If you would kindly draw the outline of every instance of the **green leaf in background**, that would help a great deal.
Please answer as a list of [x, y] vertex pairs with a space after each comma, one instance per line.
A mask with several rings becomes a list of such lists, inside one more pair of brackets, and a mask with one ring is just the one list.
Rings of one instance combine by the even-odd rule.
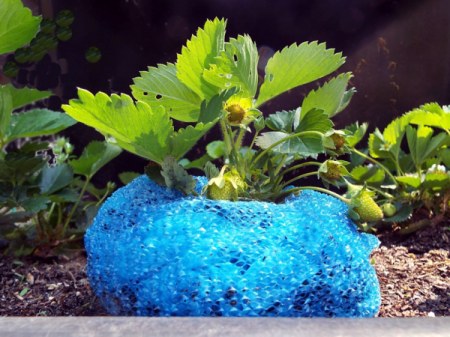
[[29, 111], [13, 114], [11, 120], [11, 125], [7, 137], [7, 141], [9, 142], [19, 138], [41, 136], [54, 134], [75, 124], [75, 120], [63, 113], [53, 111], [46, 109], [35, 109]]
[[258, 106], [275, 97], [282, 93], [299, 86], [316, 80], [331, 73], [341, 66], [345, 61], [341, 53], [335, 53], [333, 49], [326, 49], [325, 43], [314, 42], [310, 43], [305, 42], [299, 45], [293, 44], [276, 53], [273, 57], [269, 59], [265, 69], [265, 78], [260, 90], [256, 105]]
[[327, 82], [321, 87], [316, 90], [312, 90], [304, 99], [302, 105], [302, 112], [306, 114], [313, 109], [321, 109], [330, 117], [332, 117], [344, 109], [348, 104], [354, 92], [354, 90], [347, 91], [347, 85], [352, 76], [352, 73], [343, 73]]
[[224, 49], [224, 41], [226, 20], [216, 18], [213, 21], [207, 20], [203, 29], [199, 28], [196, 35], [193, 36], [182, 49], [181, 54], [178, 54], [176, 68], [177, 66], [177, 76], [180, 80], [183, 83], [195, 92], [202, 99], [208, 99], [214, 95], [219, 91], [217, 87], [207, 82], [203, 77], [204, 69], [208, 69], [210, 65], [214, 63], [216, 58]]
[[298, 127], [300, 120], [301, 109], [299, 108], [295, 110], [285, 111], [276, 112], [268, 116], [265, 121], [265, 125], [272, 130], [277, 131], [283, 131], [291, 133]]
[[[306, 136], [299, 136], [285, 140], [285, 141], [278, 145], [274, 146], [273, 151], [286, 154], [296, 154], [305, 157], [311, 156], [312, 157], [316, 157], [319, 153], [323, 152], [322, 138], [318, 135], [308, 135]], [[271, 132], [265, 132], [260, 136], [256, 138], [256, 143], [261, 149], [266, 149], [270, 147], [276, 143], [290, 136], [290, 134], [284, 132], [275, 131]]]
[[157, 68], [153, 67], [149, 67], [147, 71], [140, 73], [140, 77], [134, 78], [134, 84], [132, 87], [133, 96], [138, 100], [144, 101], [152, 108], [162, 105], [172, 118], [185, 122], [194, 122], [198, 120], [201, 100], [199, 96], [180, 81], [177, 77], [177, 73], [175, 65], [170, 63], [166, 65], [159, 64]]
[[396, 180], [403, 184], [410, 186], [417, 189], [421, 184], [421, 180], [419, 176], [417, 175], [411, 175], [409, 176], [398, 176], [397, 175]]
[[225, 50], [217, 56], [210, 68], [205, 70], [203, 77], [211, 84], [222, 89], [227, 89], [233, 87], [239, 87], [243, 94], [253, 98], [256, 93], [258, 81], [258, 73], [257, 69], [258, 57], [258, 53], [256, 45], [247, 34], [243, 36], [239, 35], [236, 40], [233, 38], [225, 44]]
[[36, 213], [47, 208], [48, 203], [50, 203], [50, 199], [48, 197], [44, 196], [34, 196], [25, 200], [21, 201], [21, 205], [26, 211]]
[[369, 166], [357, 166], [351, 170], [350, 175], [357, 183], [364, 184], [365, 182], [375, 184], [379, 184], [383, 183], [385, 176], [384, 170], [375, 166], [367, 167]]
[[302, 109], [300, 116], [300, 121], [298, 126], [295, 130], [295, 132], [308, 131], [316, 131], [324, 133], [332, 129], [333, 124], [329, 117], [327, 113], [322, 110], [317, 109], [313, 109], [304, 115]]
[[42, 194], [51, 194], [69, 185], [73, 180], [73, 172], [70, 166], [64, 163], [60, 165], [54, 166], [44, 166], [41, 172], [39, 186]]
[[346, 127], [345, 131], [346, 135], [345, 137], [347, 144], [351, 147], [355, 147], [363, 138], [367, 130], [368, 124], [363, 122], [360, 126], [358, 122], [355, 123], [350, 125]]
[[140, 173], [129, 171], [125, 171], [127, 172], [121, 172], [118, 176], [121, 182], [125, 185], [126, 185], [136, 178], [140, 176], [141, 175]]
[[3, 54], [11, 52], [28, 43], [36, 34], [39, 28], [41, 17], [33, 17], [31, 10], [23, 6], [22, 1], [18, 0], [0, 0], [0, 54]]
[[225, 145], [224, 141], [213, 141], [206, 146], [206, 150], [208, 155], [211, 159], [217, 159], [222, 157], [225, 153]]
[[417, 167], [421, 167], [424, 162], [428, 159], [435, 155], [438, 149], [444, 145], [450, 145], [450, 136], [444, 133], [440, 133], [433, 137], [433, 129], [427, 126], [421, 125], [416, 129], [409, 125], [408, 125], [406, 129], [407, 139], [412, 159]]
[[13, 109], [17, 109], [29, 104], [33, 103], [33, 102], [48, 98], [53, 95], [51, 91], [42, 91], [32, 88], [25, 87], [23, 88], [16, 88], [8, 84], [10, 88], [11, 93], [13, 102]]
[[430, 103], [423, 105], [417, 109], [415, 109], [405, 115], [407, 116], [411, 124], [424, 125], [432, 127], [439, 128], [444, 130], [448, 133], [450, 133], [450, 112], [445, 110], [435, 103]]
[[95, 141], [91, 141], [83, 151], [82, 155], [78, 158], [70, 161], [69, 164], [72, 168], [75, 174], [83, 175], [89, 178], [93, 176], [105, 165], [121, 153], [121, 148], [113, 144], [105, 142]]
[[444, 190], [450, 188], [450, 173], [444, 172], [430, 172], [425, 175], [424, 183], [423, 181], [423, 186], [426, 188], [437, 190]]
[[168, 114], [162, 107], [152, 110], [150, 106], [143, 102], [139, 101], [135, 104], [130, 96], [123, 94], [119, 96], [114, 94], [110, 97], [104, 93], [100, 92], [95, 95], [84, 89], [78, 89], [79, 99], [70, 100], [68, 105], [63, 105], [63, 109], [74, 119], [94, 128], [105, 136], [112, 136], [117, 142], [119, 146], [130, 152], [161, 164], [164, 159], [170, 152], [170, 137], [174, 134], [173, 126]]
[[33, 153], [8, 152], [4, 159], [0, 161], [0, 181], [11, 182], [17, 184], [21, 184], [27, 179], [33, 176], [46, 164], [46, 160], [41, 157], [37, 156]]
[[369, 147], [370, 155], [375, 158], [389, 158], [395, 162], [399, 157], [401, 149], [401, 145], [405, 132], [406, 127], [409, 121], [405, 116], [403, 116], [393, 120], [383, 131], [383, 134], [377, 128], [374, 133], [370, 134], [369, 139]]
[[442, 159], [443, 164], [448, 168], [450, 168], [450, 148], [445, 148], [447, 149], [443, 149], [440, 151], [440, 155]]
[[6, 140], [4, 139], [8, 130], [10, 126], [11, 115], [13, 110], [13, 105], [11, 91], [10, 86], [0, 86], [0, 144], [2, 145]]

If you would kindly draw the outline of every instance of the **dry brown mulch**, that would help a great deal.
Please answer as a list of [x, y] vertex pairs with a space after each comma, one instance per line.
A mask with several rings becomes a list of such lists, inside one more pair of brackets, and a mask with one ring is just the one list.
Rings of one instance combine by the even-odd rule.
[[[405, 239], [389, 235], [381, 236], [382, 246], [372, 254], [380, 283], [382, 295], [382, 302], [379, 317], [439, 316], [450, 316], [450, 229], [449, 224], [428, 228]], [[56, 260], [16, 259], [3, 257], [0, 261], [0, 316], [80, 316], [107, 315], [92, 293], [85, 272], [85, 257], [80, 255], [70, 260], [62, 258]]]

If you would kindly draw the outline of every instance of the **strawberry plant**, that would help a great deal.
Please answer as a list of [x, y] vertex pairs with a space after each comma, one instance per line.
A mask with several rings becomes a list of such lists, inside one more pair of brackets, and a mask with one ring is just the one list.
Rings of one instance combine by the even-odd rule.
[[[258, 77], [258, 54], [256, 45], [247, 34], [225, 40], [226, 21], [222, 19], [208, 20], [186, 44], [178, 55], [176, 63], [160, 64], [141, 72], [131, 87], [133, 96], [101, 93], [93, 94], [83, 89], [78, 89], [78, 97], [62, 107], [71, 117], [96, 129], [124, 149], [151, 161], [146, 170], [147, 174], [158, 183], [177, 188], [187, 194], [194, 194], [195, 181], [185, 170], [191, 168], [202, 168], [209, 181], [203, 192], [208, 198], [230, 200], [258, 200], [281, 201], [288, 195], [306, 188], [319, 189], [328, 193], [332, 192], [312, 186], [292, 187], [303, 178], [315, 175], [327, 184], [337, 184], [347, 172], [343, 161], [335, 160], [338, 155], [344, 153], [344, 135], [351, 137], [342, 130], [335, 130], [331, 119], [348, 105], [355, 90], [347, 87], [353, 74], [344, 72], [330, 79], [298, 101], [299, 105], [265, 116], [264, 105], [276, 97], [302, 85], [316, 81], [334, 72], [346, 61], [342, 54], [326, 48], [325, 44], [316, 42], [293, 44], [277, 52], [267, 61], [262, 82]], [[213, 127], [219, 128], [223, 138], [207, 145], [205, 156], [189, 161], [185, 154]], [[358, 211], [360, 193], [355, 192], [342, 199]], [[356, 142], [362, 136], [360, 130], [354, 130], [352, 136]], [[318, 155], [330, 155], [330, 159], [324, 162], [317, 161]], [[174, 122], [178, 125], [187, 125], [176, 129]]]
[[[405, 234], [410, 233], [432, 223], [438, 223], [444, 220], [448, 215], [450, 192], [450, 173], [448, 169], [450, 162], [450, 108], [433, 103], [429, 103], [421, 106], [395, 119], [382, 131], [377, 129], [369, 135], [368, 150], [361, 151], [355, 148], [353, 143], [347, 150], [352, 153], [352, 166], [349, 179], [356, 184], [364, 184], [373, 191], [377, 198], [376, 202], [381, 208], [385, 216], [383, 221], [369, 224], [368, 229], [375, 229], [381, 226], [391, 224], [395, 230]], [[415, 221], [418, 216], [421, 220]]]
[[[120, 153], [120, 148], [111, 144], [100, 142], [91, 142], [79, 158], [74, 157], [72, 145], [65, 138], [54, 138], [55, 134], [77, 122], [65, 114], [41, 108], [33, 108], [21, 111], [38, 101], [51, 97], [51, 92], [27, 88], [17, 88], [10, 84], [0, 85], [0, 239], [7, 240], [7, 253], [18, 255], [33, 253], [43, 255], [53, 254], [53, 249], [64, 243], [80, 240], [85, 228], [99, 205], [113, 189], [114, 185], [109, 183], [105, 189], [96, 189], [90, 181], [100, 168]], [[7, 0], [0, 3], [0, 53], [12, 52], [31, 40], [38, 30], [40, 18], [32, 16], [31, 11], [21, 5], [21, 1]], [[71, 20], [65, 18], [65, 23]]]

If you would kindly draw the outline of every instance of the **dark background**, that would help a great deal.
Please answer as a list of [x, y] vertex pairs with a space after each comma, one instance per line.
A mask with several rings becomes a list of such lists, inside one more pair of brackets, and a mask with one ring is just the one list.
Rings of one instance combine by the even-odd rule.
[[[446, 0], [278, 0], [194, 0], [190, 1], [162, 0], [44, 0], [33, 2], [44, 17], [50, 17], [60, 10], [69, 9], [74, 12], [73, 39], [59, 45], [58, 50], [41, 62], [39, 74], [32, 79], [40, 89], [52, 88], [59, 96], [51, 101], [54, 108], [76, 95], [76, 86], [95, 91], [130, 93], [129, 86], [140, 71], [158, 63], [174, 62], [183, 44], [207, 18], [224, 17], [228, 19], [227, 37], [248, 33], [258, 45], [262, 60], [267, 59], [275, 51], [294, 42], [318, 40], [343, 53], [348, 61], [339, 71], [354, 71], [352, 83], [358, 90], [349, 107], [334, 119], [339, 128], [352, 121], [369, 122], [371, 131], [375, 127], [383, 128], [392, 118], [426, 102], [436, 101], [442, 104], [450, 104], [450, 1]], [[124, 170], [141, 170], [145, 162], [130, 155], [123, 155], [103, 172], [107, 179]], [[263, 112], [269, 113], [279, 108], [293, 108], [298, 106], [307, 89], [301, 88], [279, 98]], [[93, 138], [101, 138], [96, 132], [78, 124], [66, 132], [79, 150]], [[99, 47], [103, 56], [98, 63], [92, 64], [86, 61], [84, 54], [89, 46]]]

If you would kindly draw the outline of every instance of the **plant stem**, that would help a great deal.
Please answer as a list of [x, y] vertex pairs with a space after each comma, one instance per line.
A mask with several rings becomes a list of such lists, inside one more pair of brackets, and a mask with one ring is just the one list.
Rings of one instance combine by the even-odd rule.
[[354, 148], [352, 148], [351, 151], [356, 154], [362, 157], [376, 165], [383, 169], [385, 172], [391, 179], [396, 186], [398, 186], [398, 182], [396, 181], [395, 177], [390, 171], [390, 170], [378, 161], [369, 156], [362, 152]]
[[318, 174], [318, 171], [312, 171], [314, 172], [309, 172], [295, 177], [291, 179], [280, 186], [283, 188], [287, 186], [296, 181], [309, 176], [316, 175]]
[[69, 214], [63, 227], [63, 233], [64, 235], [70, 222], [83, 197], [91, 178], [90, 176], [86, 176], [86, 180], [81, 190], [77, 200], [73, 206]]
[[257, 155], [252, 162], [256, 163], [267, 153], [277, 146], [290, 139], [302, 136], [311, 135], [320, 135], [318, 136], [323, 137], [323, 133], [316, 131], [303, 131], [301, 132], [295, 133], [287, 136], [280, 140], [274, 143], [264, 150]]
[[239, 131], [238, 135], [235, 142], [236, 146], [236, 151], [239, 152], [242, 146], [243, 140], [243, 139], [245, 135], [246, 130], [241, 128]]
[[230, 136], [229, 136], [226, 124], [224, 120], [221, 120], [220, 123], [221, 130], [223, 135], [225, 146], [225, 161], [229, 160], [229, 158], [231, 151], [232, 148]]
[[328, 194], [348, 204], [350, 200], [345, 198], [342, 196], [336, 193], [331, 191], [324, 188], [313, 186], [301, 186], [303, 187], [298, 187], [283, 191], [281, 195], [285, 195], [301, 191], [302, 190], [313, 190], [327, 194]]
[[292, 166], [285, 170], [281, 172], [281, 175], [285, 175], [287, 173], [303, 167], [311, 165], [320, 166], [321, 164], [320, 162], [312, 161], [308, 161], [310, 162], [306, 162]]

